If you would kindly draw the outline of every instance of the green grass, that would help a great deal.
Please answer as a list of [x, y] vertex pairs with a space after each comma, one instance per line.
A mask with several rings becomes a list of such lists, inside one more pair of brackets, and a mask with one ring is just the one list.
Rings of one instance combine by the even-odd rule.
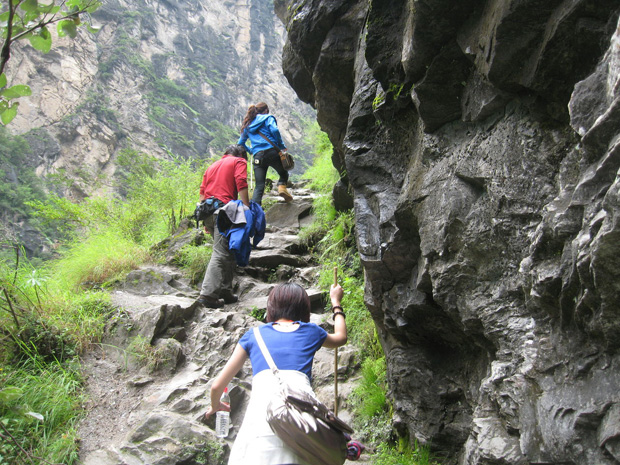
[[266, 316], [266, 309], [261, 309], [255, 306], [251, 309], [249, 314], [254, 318], [262, 322], [265, 322]]
[[360, 384], [354, 390], [353, 397], [362, 401], [357, 412], [361, 421], [371, 420], [376, 416], [380, 415], [385, 411], [388, 406], [386, 396], [386, 366], [385, 357], [374, 359], [369, 357], [364, 360], [362, 367], [362, 375]]
[[99, 287], [104, 287], [123, 277], [126, 273], [137, 268], [149, 258], [149, 253], [147, 248], [127, 238], [112, 229], [87, 238], [81, 242], [77, 242], [63, 253], [63, 259], [56, 262], [50, 267], [50, 273], [60, 284], [69, 289], [79, 286], [86, 288]]
[[[40, 460], [28, 461], [37, 457], [43, 458], [49, 463], [73, 463], [77, 458], [76, 442], [77, 440], [76, 427], [82, 400], [80, 392], [80, 380], [77, 367], [61, 363], [42, 364], [36, 359], [31, 359], [12, 370], [0, 369], [0, 380], [0, 421], [3, 426], [1, 432], [3, 439], [0, 443], [0, 464], [23, 463], [44, 463]], [[15, 442], [8, 440], [10, 436], [14, 438]]]
[[205, 271], [211, 256], [212, 250], [212, 246], [201, 246], [185, 245], [179, 252], [177, 259], [177, 265], [182, 269], [184, 273], [189, 279], [191, 284], [195, 285], [201, 282], [204, 276]]
[[416, 443], [413, 448], [406, 446], [401, 452], [395, 447], [384, 444], [378, 447], [377, 452], [373, 458], [373, 465], [439, 465], [439, 462], [437, 462], [430, 451], [430, 447], [419, 445]]
[[[204, 168], [192, 162], [175, 159], [159, 160], [134, 150], [125, 150], [121, 156], [120, 170], [123, 184], [119, 189], [124, 198], [113, 195], [87, 199], [78, 203], [53, 195], [43, 202], [39, 200], [28, 203], [50, 227], [61, 229], [67, 239], [57, 250], [61, 258], [36, 266], [27, 261], [22, 254], [8, 254], [0, 260], [0, 423], [0, 465], [22, 463], [44, 463], [38, 456], [50, 463], [74, 464], [77, 459], [76, 423], [81, 415], [81, 380], [76, 364], [79, 354], [101, 341], [106, 322], [115, 311], [106, 290], [130, 271], [153, 259], [152, 247], [175, 231], [182, 219], [193, 213]], [[131, 350], [146, 366], [154, 369], [167, 363], [167, 348], [154, 348], [146, 341], [135, 340]], [[202, 274], [210, 253], [210, 247], [196, 247], [181, 254], [182, 264], [194, 274]], [[9, 248], [15, 250], [15, 244], [8, 243]]]

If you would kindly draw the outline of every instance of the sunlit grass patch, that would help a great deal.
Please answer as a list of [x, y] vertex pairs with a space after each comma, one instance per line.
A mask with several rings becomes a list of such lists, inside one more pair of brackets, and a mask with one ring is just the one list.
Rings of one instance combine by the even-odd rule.
[[104, 286], [120, 278], [130, 271], [136, 269], [149, 258], [149, 253], [147, 248], [113, 231], [107, 231], [85, 239], [81, 242], [76, 242], [70, 249], [66, 251], [62, 259], [54, 263], [50, 270], [51, 276], [54, 280], [64, 284], [68, 288], [79, 286], [87, 288]]

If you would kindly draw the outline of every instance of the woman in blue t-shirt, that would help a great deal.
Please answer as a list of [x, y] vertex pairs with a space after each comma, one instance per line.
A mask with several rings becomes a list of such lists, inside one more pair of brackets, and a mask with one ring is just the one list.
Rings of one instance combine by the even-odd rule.
[[[260, 327], [260, 332], [283, 378], [314, 395], [310, 383], [313, 357], [321, 347], [334, 348], [343, 346], [347, 341], [347, 331], [344, 313], [340, 305], [344, 290], [338, 285], [331, 285], [330, 296], [334, 317], [334, 334], [329, 334], [315, 323], [309, 323], [310, 313], [310, 300], [305, 290], [297, 284], [278, 284], [270, 293], [267, 304], [266, 324]], [[262, 354], [252, 331], [248, 331], [239, 341], [231, 357], [213, 383], [210, 391], [211, 405], [207, 417], [220, 410], [229, 410], [228, 406], [221, 404], [220, 399], [224, 389], [249, 357], [253, 369], [252, 395], [240, 430], [231, 452], [228, 465], [246, 464], [259, 465], [292, 464], [306, 465], [307, 463], [300, 458], [273, 433], [266, 420], [266, 408], [272, 392], [278, 388], [278, 384]]]
[[[281, 137], [276, 119], [273, 115], [269, 114], [269, 109], [267, 103], [261, 102], [249, 107], [241, 127], [241, 134], [237, 144], [243, 145], [253, 156], [253, 168], [256, 180], [256, 186], [251, 200], [260, 205], [262, 204], [262, 199], [265, 187], [268, 168], [273, 167], [279, 175], [278, 183], [278, 194], [287, 202], [292, 202], [292, 197], [287, 188], [289, 173], [283, 166], [279, 155], [279, 151], [286, 151], [287, 149]], [[251, 147], [245, 145], [249, 139]]]

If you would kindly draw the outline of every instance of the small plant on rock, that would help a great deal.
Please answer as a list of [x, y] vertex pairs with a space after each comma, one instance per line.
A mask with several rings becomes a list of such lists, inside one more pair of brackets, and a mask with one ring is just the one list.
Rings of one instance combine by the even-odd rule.
[[266, 313], [266, 309], [262, 309], [255, 306], [250, 312], [250, 316], [262, 322], [265, 322]]
[[201, 282], [210, 259], [212, 252], [212, 247], [203, 245], [199, 246], [189, 245], [185, 245], [179, 252], [177, 259], [177, 263], [183, 270], [185, 274], [190, 280], [191, 284], [195, 285]]
[[127, 349], [128, 353], [133, 356], [139, 361], [141, 365], [146, 367], [149, 372], [152, 372], [161, 366], [171, 361], [168, 354], [163, 347], [155, 347], [143, 336], [139, 335], [132, 339]]

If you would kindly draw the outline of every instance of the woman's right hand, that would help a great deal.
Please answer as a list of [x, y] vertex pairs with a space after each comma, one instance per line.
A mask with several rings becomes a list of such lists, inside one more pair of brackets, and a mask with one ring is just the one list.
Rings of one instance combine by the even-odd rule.
[[231, 409], [229, 404], [218, 402], [219, 405], [215, 406], [211, 406], [207, 412], [205, 414], [205, 418], [207, 419], [212, 415], [218, 411], [230, 411]]
[[332, 305], [333, 306], [339, 306], [341, 302], [344, 292], [343, 288], [338, 284], [332, 284], [331, 288], [330, 289], [330, 297]]

